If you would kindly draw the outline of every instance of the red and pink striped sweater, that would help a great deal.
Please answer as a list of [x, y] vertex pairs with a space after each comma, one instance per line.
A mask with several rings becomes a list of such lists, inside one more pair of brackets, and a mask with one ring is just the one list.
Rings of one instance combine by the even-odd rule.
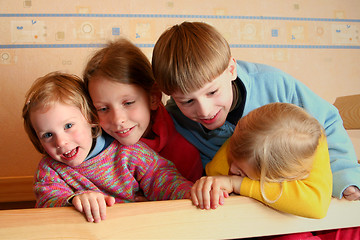
[[190, 192], [192, 183], [181, 176], [177, 170], [173, 163], [163, 158], [145, 144], [140, 142], [131, 146], [126, 146], [122, 145], [115, 140], [102, 152], [95, 157], [85, 161], [80, 165], [76, 167], [71, 167], [63, 163], [54, 160], [48, 157], [44, 157], [40, 162], [35, 177], [34, 189], [37, 199], [36, 207], [46, 207], [67, 206], [71, 204], [67, 201], [77, 195], [89, 190], [96, 191], [115, 197], [117, 203], [122, 202], [134, 202], [135, 193], [141, 189], [148, 200], [162, 200], [179, 199], [184, 198], [185, 194]]

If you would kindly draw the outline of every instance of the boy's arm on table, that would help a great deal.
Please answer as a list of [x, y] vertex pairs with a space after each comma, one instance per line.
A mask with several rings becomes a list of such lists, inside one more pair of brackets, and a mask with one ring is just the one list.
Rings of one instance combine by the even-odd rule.
[[[277, 210], [293, 214], [304, 217], [313, 218], [321, 218], [325, 217], [330, 203], [332, 190], [332, 178], [329, 160], [329, 156], [327, 146], [326, 139], [322, 138], [315, 155], [312, 171], [307, 178], [302, 180], [283, 182], [283, 189], [280, 198], [274, 203], [269, 203], [262, 197], [260, 187], [260, 182], [245, 177], [241, 184], [240, 191], [240, 195], [251, 197]], [[224, 144], [215, 157], [213, 161], [206, 166], [207, 175], [227, 175], [229, 168], [226, 158], [226, 144]], [[265, 188], [266, 195], [268, 199], [273, 200], [277, 198], [281, 191], [279, 183], [266, 183]]]
[[295, 92], [292, 96], [292, 102], [304, 108], [322, 124], [325, 130], [326, 134], [330, 158], [331, 169], [333, 176], [333, 189], [332, 196], [341, 199], [346, 189], [351, 186], [356, 186], [356, 189], [360, 188], [360, 166], [357, 161], [356, 153], [350, 138], [344, 128], [342, 119], [337, 108], [318, 96], [303, 84], [300, 82], [296, 82], [295, 87]]
[[[350, 139], [346, 131], [342, 125], [343, 123], [341, 119], [336, 121], [329, 125], [326, 129], [327, 139], [329, 148], [330, 160], [331, 168], [333, 176], [333, 191], [332, 196], [340, 199], [346, 196], [346, 193], [349, 188], [353, 188], [357, 191], [359, 191], [360, 185], [360, 164], [358, 164], [354, 148]], [[359, 198], [356, 200], [360, 200]]]

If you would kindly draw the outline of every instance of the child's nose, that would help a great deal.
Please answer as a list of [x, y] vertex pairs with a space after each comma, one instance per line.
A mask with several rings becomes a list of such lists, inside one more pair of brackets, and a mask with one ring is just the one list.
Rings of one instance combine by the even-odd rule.
[[115, 125], [119, 125], [124, 123], [127, 119], [127, 116], [124, 110], [118, 109], [117, 109], [113, 111], [112, 120], [112, 121]]
[[67, 141], [65, 136], [61, 135], [56, 135], [56, 141], [55, 139], [56, 148], [61, 148], [65, 146]]
[[198, 106], [198, 115], [202, 117], [209, 117], [211, 113], [211, 109], [212, 107], [210, 102], [208, 101], [202, 100], [204, 101], [199, 101]]

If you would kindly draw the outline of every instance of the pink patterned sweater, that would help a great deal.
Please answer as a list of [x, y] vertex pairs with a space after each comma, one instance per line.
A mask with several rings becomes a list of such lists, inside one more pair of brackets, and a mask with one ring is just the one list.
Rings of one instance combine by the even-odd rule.
[[192, 183], [181, 176], [175, 167], [173, 163], [163, 158], [143, 143], [139, 143], [131, 146], [125, 146], [120, 144], [115, 140], [102, 152], [93, 158], [85, 161], [80, 165], [76, 167], [70, 167], [63, 163], [54, 160], [48, 157], [44, 157], [40, 162], [35, 176], [34, 191], [37, 198], [36, 207], [47, 207], [70, 206], [69, 199], [86, 191], [90, 190], [100, 192], [115, 197], [117, 203], [122, 202], [134, 202], [135, 193], [141, 189], [148, 200], [162, 200], [179, 199], [184, 198], [185, 193], [190, 193]]

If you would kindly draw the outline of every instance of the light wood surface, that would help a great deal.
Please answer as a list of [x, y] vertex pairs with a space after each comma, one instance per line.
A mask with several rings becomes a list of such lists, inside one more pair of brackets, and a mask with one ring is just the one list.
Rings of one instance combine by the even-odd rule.
[[335, 103], [334, 101], [334, 106], [338, 108], [340, 114], [343, 120], [345, 129], [360, 129], [360, 94], [356, 94], [358, 95], [354, 95], [344, 96], [336, 98]]
[[308, 219], [276, 211], [252, 199], [239, 196], [233, 196], [225, 200], [225, 205], [215, 210], [201, 210], [193, 207], [190, 200], [183, 200], [117, 204], [107, 209], [107, 219], [99, 223], [87, 223], [83, 215], [71, 207], [36, 209], [8, 210], [0, 211], [0, 239], [132, 239], [223, 239], [282, 234], [288, 233], [360, 226], [360, 202], [333, 199], [326, 217], [322, 219]]

